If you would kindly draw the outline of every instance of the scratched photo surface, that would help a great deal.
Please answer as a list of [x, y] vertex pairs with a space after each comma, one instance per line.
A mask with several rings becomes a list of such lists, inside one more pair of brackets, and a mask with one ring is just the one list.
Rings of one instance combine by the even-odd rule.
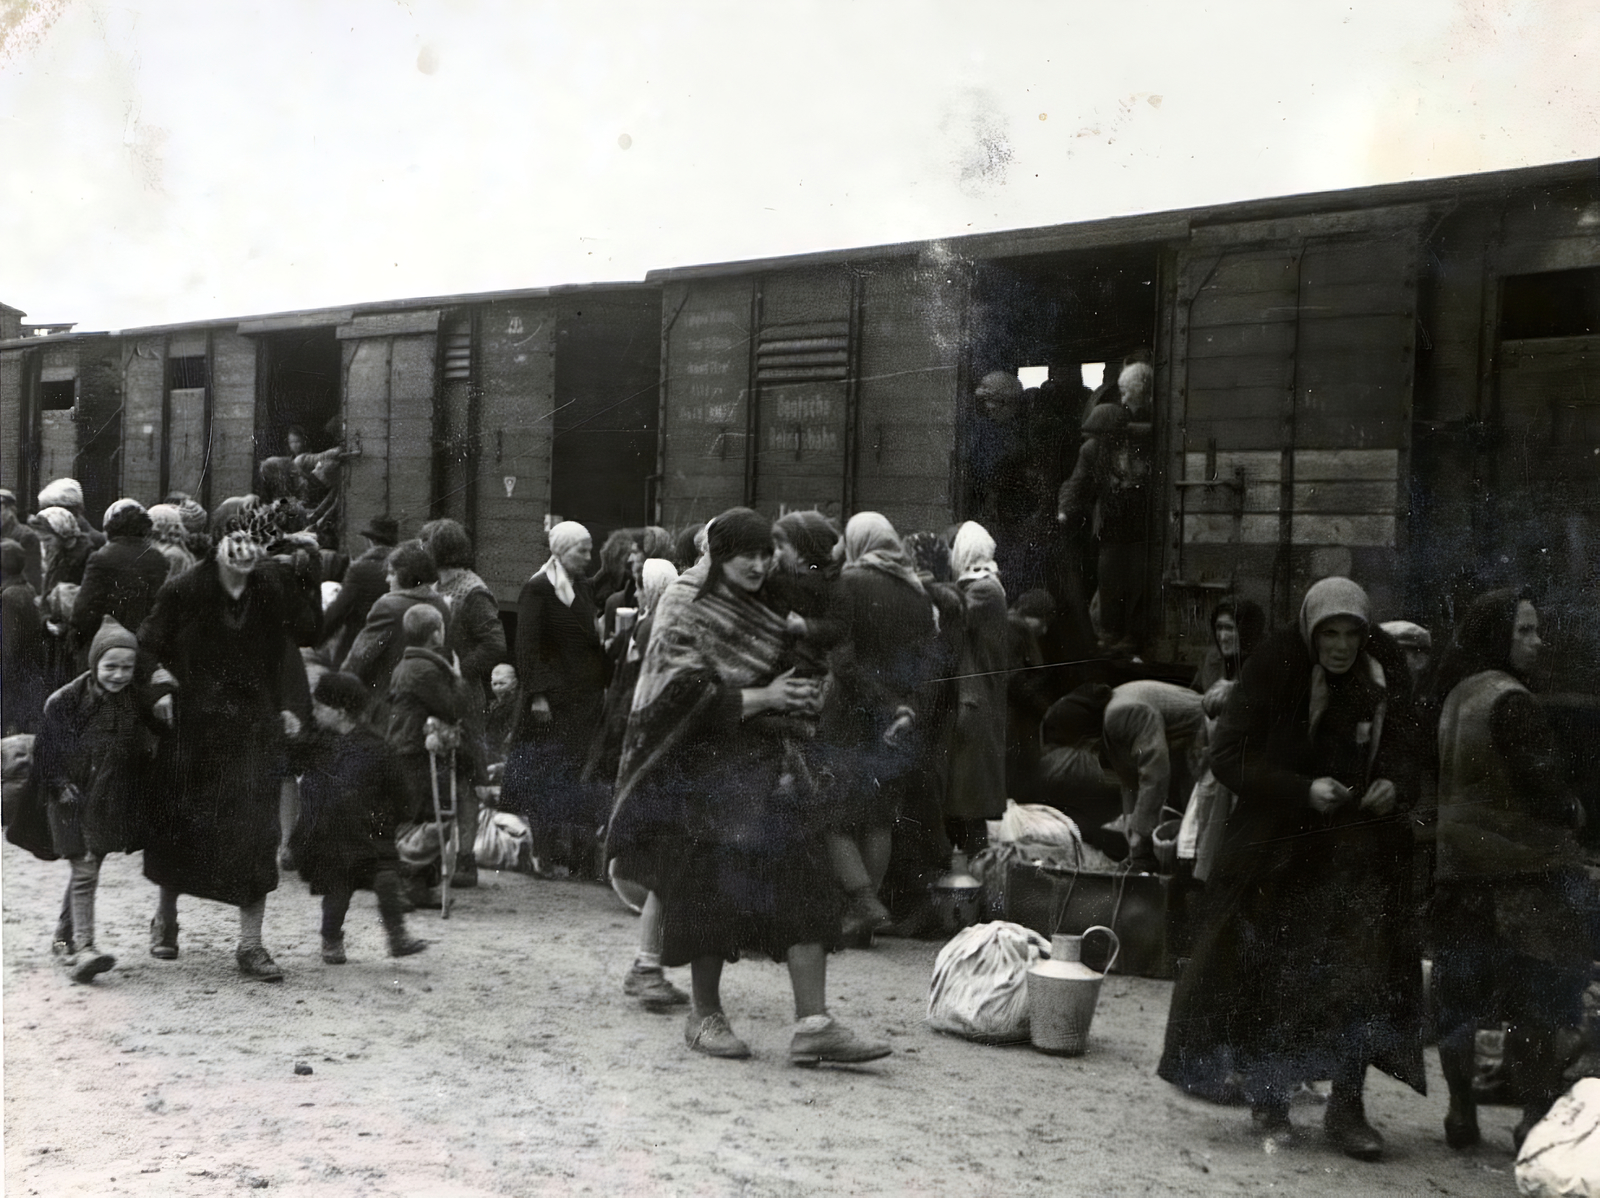
[[[1294, 1140], [1262, 1137], [1238, 1088], [1169, 1085], [1174, 982], [1204, 920], [1192, 865], [1173, 870], [1179, 815], [1211, 768], [1170, 723], [1153, 839], [1117, 821], [1138, 789], [1110, 742], [1079, 789], [1045, 710], [1079, 687], [1158, 683], [1193, 697], [1217, 656], [1217, 605], [1260, 614], [1250, 640], [1295, 627], [1312, 584], [1345, 575], [1365, 590], [1370, 619], [1427, 629], [1435, 663], [1476, 596], [1526, 587], [1544, 644], [1533, 678], [1594, 867], [1600, 835], [1600, 36], [1584, 4], [1362, 3], [1295, 12], [1251, 0], [1203, 12], [1160, 0], [1121, 5], [537, 5], [380, 0], [262, 6], [22, 0], [0, 7], [6, 246], [0, 278], [0, 485], [47, 540], [26, 621], [44, 651], [13, 672], [21, 625], [7, 596], [3, 882], [4, 1190], [21, 1194], [209, 1194], [242, 1186], [320, 1195], [1149, 1193], [1513, 1192], [1515, 1105], [1498, 1084], [1496, 1036], [1479, 1036], [1482, 1145], [1453, 1152], [1438, 1052], [1368, 1071], [1365, 1114], [1387, 1143], [1381, 1163], [1354, 1161], [1323, 1133], [1329, 1074], [1314, 1064], [1288, 1105]], [[338, 965], [326, 960], [320, 883], [282, 862], [262, 932], [283, 983], [241, 977], [235, 907], [183, 896], [174, 959], [155, 958], [157, 898], [136, 831], [99, 870], [95, 946], [116, 965], [78, 984], [51, 940], [73, 908], [32, 765], [42, 698], [86, 669], [92, 629], [79, 630], [40, 492], [70, 476], [95, 536], [114, 502], [290, 494], [306, 505], [328, 584], [367, 549], [450, 518], [470, 534], [470, 573], [441, 581], [498, 608], [511, 663], [534, 577], [574, 520], [591, 534], [596, 578], [611, 534], [660, 526], [659, 553], [693, 564], [693, 528], [728, 510], [886, 516], [947, 629], [981, 577], [998, 577], [997, 638], [930, 671], [910, 782], [895, 782], [893, 851], [879, 894], [894, 925], [826, 955], [826, 1008], [887, 1058], [814, 1070], [790, 1063], [804, 978], [756, 951], [724, 970], [720, 996], [747, 1061], [689, 1051], [681, 1001], [651, 1010], [636, 993], [643, 888], [606, 882], [604, 836], [627, 717], [599, 700], [517, 774], [459, 778], [488, 805], [587, 789], [534, 833], [509, 816], [478, 839], [478, 885], [405, 917], [428, 951], [396, 958], [373, 892], [356, 892]], [[938, 1003], [951, 933], [977, 917], [1016, 923], [1009, 1012], [1024, 1011], [1027, 940], [1109, 924], [1121, 939], [1080, 1054], [1030, 1049], [1026, 1029], [956, 1036]], [[979, 850], [1069, 791], [1082, 838], [1069, 863]], [[623, 669], [642, 587], [622, 580], [610, 613], [580, 587]], [[1404, 920], [1353, 883], [1312, 916], [1330, 925]], [[1395, 992], [1422, 1009], [1414, 941], [1359, 943], [1397, 958]], [[238, 793], [261, 787], [255, 731], [236, 728]], [[291, 786], [264, 819], [284, 837], [305, 809]], [[1329, 993], [1309, 982], [1283, 1018], [1312, 1024]], [[361, 624], [302, 637], [339, 662]], [[1600, 1076], [1600, 1053], [1575, 1044], [1567, 1077]], [[230, 795], [228, 738], [207, 755]], [[480, 718], [496, 719], [486, 663]]]

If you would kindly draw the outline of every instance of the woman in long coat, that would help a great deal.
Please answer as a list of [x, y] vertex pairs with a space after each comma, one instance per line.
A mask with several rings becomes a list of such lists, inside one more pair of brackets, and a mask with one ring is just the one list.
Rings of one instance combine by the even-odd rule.
[[950, 779], [945, 801], [946, 824], [954, 848], [970, 855], [982, 850], [986, 842], [985, 820], [1001, 818], [1006, 808], [1005, 761], [1010, 632], [1005, 594], [995, 562], [995, 541], [982, 526], [970, 520], [959, 527], [950, 552], [951, 570], [963, 600], [963, 639], [957, 670], [957, 704], [951, 756]]
[[279, 782], [287, 774], [284, 737], [295, 735], [310, 717], [310, 700], [296, 642], [313, 638], [316, 627], [303, 628], [304, 606], [282, 571], [265, 568], [266, 547], [248, 532], [235, 529], [195, 569], [163, 587], [137, 636], [144, 670], [158, 664], [172, 680], [156, 708], [171, 723], [173, 735], [165, 739], [152, 791], [144, 861], [144, 875], [161, 888], [159, 906], [151, 925], [151, 953], [160, 960], [177, 957], [177, 898], [182, 893], [240, 908], [239, 970], [248, 978], [277, 982], [283, 975], [260, 941], [266, 895], [278, 886]]
[[826, 945], [838, 935], [838, 911], [810, 769], [798, 743], [814, 729], [823, 686], [819, 679], [796, 677], [785, 618], [761, 599], [774, 552], [770, 522], [751, 510], [737, 507], [717, 517], [709, 526], [710, 565], [678, 579], [659, 603], [627, 731], [606, 847], [620, 874], [657, 891], [663, 904], [663, 965], [691, 965], [693, 1005], [684, 1034], [690, 1049], [717, 1057], [748, 1057], [751, 1048], [734, 1034], [721, 1007], [720, 980], [724, 964], [751, 950], [788, 963], [798, 1023], [789, 1050], [795, 1064], [868, 1061], [889, 1054], [888, 1045], [856, 1037], [826, 1011]]
[[1331, 1143], [1357, 1159], [1377, 1159], [1384, 1142], [1364, 1118], [1363, 1089], [1366, 1069], [1373, 1064], [1424, 1093], [1420, 945], [1410, 899], [1411, 834], [1404, 813], [1412, 802], [1419, 744], [1403, 653], [1370, 621], [1368, 596], [1349, 579], [1329, 577], [1309, 588], [1296, 625], [1271, 635], [1247, 662], [1222, 714], [1212, 756], [1216, 778], [1239, 797], [1227, 822], [1202, 932], [1173, 996], [1160, 1075], [1181, 1086], [1232, 1050], [1259, 1130], [1276, 1143], [1289, 1139], [1288, 1093], [1300, 1081], [1332, 1077], [1325, 1127]]
[[585, 576], [593, 541], [584, 525], [566, 520], [549, 531], [550, 558], [523, 586], [519, 599], [514, 655], [522, 702], [503, 781], [502, 799], [506, 807], [526, 815], [534, 832], [535, 856], [548, 863], [561, 838], [576, 840], [565, 864], [579, 868], [586, 866], [584, 841], [605, 821], [605, 799], [581, 777], [592, 738], [601, 723], [608, 665], [597, 629], [595, 605]]

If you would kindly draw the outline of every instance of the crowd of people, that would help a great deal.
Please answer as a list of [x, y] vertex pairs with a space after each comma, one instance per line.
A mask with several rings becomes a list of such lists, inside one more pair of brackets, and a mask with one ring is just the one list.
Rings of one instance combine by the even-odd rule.
[[[475, 572], [469, 530], [441, 518], [406, 540], [386, 514], [365, 526], [366, 551], [346, 562], [319, 543], [301, 498], [232, 497], [209, 513], [181, 494], [151, 508], [120, 498], [94, 529], [72, 479], [52, 482], [25, 523], [4, 491], [4, 731], [36, 734], [34, 801], [11, 819], [10, 839], [71, 869], [53, 945], [76, 982], [114, 966], [94, 940], [94, 891], [104, 855], [139, 850], [156, 891], [149, 952], [178, 957], [180, 895], [238, 907], [240, 974], [264, 982], [283, 978], [261, 938], [267, 897], [290, 868], [323, 900], [322, 960], [344, 963], [343, 922], [355, 890], [374, 890], [392, 955], [421, 951], [405, 913], [475, 884], [479, 794], [528, 819], [535, 872], [595, 877], [638, 897], [641, 936], [623, 991], [653, 1010], [685, 1009], [687, 1047], [718, 1058], [750, 1055], [721, 1004], [723, 967], [753, 953], [788, 965], [796, 1020], [789, 1056], [796, 1065], [874, 1061], [890, 1046], [833, 1018], [827, 1006], [828, 954], [884, 936], [938, 932], [929, 884], [959, 855], [979, 854], [1009, 797], [1058, 807], [1128, 870], [1157, 871], [1157, 828], [1181, 811], [1173, 892], [1187, 911], [1160, 1075], [1196, 1095], [1247, 1104], [1264, 1136], [1288, 1141], [1290, 1095], [1305, 1082], [1332, 1080], [1324, 1125], [1333, 1144], [1363, 1160], [1383, 1152], [1361, 1100], [1369, 1065], [1423, 1088], [1423, 951], [1430, 954], [1453, 1147], [1477, 1141], [1472, 1046], [1480, 1024], [1503, 1021], [1527, 1131], [1558, 1095], [1596, 948], [1597, 903], [1576, 837], [1585, 813], [1537, 696], [1538, 610], [1528, 594], [1497, 590], [1474, 601], [1438, 656], [1418, 625], [1381, 620], [1357, 582], [1333, 576], [1309, 588], [1294, 624], [1271, 631], [1259, 605], [1232, 595], [1211, 613], [1212, 644], [1198, 671], [1135, 668], [1145, 599], [1121, 534], [1131, 416], [1090, 409], [1085, 454], [1060, 488], [1061, 521], [1099, 524], [1099, 602], [1073, 612], [1074, 590], [1007, 589], [1003, 549], [981, 522], [903, 535], [881, 513], [764, 515], [738, 506], [693, 529], [619, 529], [596, 548], [583, 524], [555, 523], [545, 559], [521, 589], [510, 639], [494, 595]], [[1049, 635], [1059, 619], [1088, 622], [1123, 676], [1080, 681]], [[456, 793], [457, 868], [441, 873], [441, 837], [420, 835], [445, 785]], [[664, 971], [688, 966], [686, 993]]]

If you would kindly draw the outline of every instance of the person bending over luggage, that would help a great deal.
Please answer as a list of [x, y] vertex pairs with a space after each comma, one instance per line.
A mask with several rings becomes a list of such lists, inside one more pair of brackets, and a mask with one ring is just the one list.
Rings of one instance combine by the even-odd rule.
[[396, 826], [410, 815], [405, 780], [387, 745], [360, 717], [369, 699], [365, 685], [355, 675], [329, 672], [319, 678], [313, 692], [313, 729], [295, 752], [300, 770], [301, 816], [289, 841], [301, 877], [314, 895], [322, 895], [321, 957], [326, 964], [346, 963], [343, 923], [355, 889], [374, 890], [391, 957], [403, 957], [423, 951], [428, 945], [407, 933], [395, 842]]

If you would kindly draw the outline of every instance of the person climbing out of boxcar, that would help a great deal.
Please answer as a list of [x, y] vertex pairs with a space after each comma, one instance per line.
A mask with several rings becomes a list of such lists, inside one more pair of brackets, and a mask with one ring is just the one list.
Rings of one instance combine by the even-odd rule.
[[1366, 592], [1348, 578], [1332, 577], [1308, 589], [1296, 625], [1271, 635], [1247, 661], [1223, 712], [1211, 755], [1217, 779], [1238, 796], [1211, 881], [1206, 921], [1173, 995], [1160, 1075], [1179, 1086], [1231, 1052], [1250, 1098], [1254, 1125], [1274, 1145], [1292, 1142], [1288, 1094], [1301, 1080], [1333, 1079], [1324, 1124], [1330, 1143], [1355, 1159], [1376, 1160], [1383, 1152], [1383, 1138], [1366, 1120], [1363, 1098], [1366, 1069], [1373, 1064], [1423, 1093], [1421, 949], [1410, 898], [1411, 834], [1404, 814], [1412, 802], [1419, 743], [1403, 654], [1389, 637], [1373, 626]]
[[890, 866], [895, 826], [925, 743], [931, 674], [939, 625], [937, 607], [892, 524], [879, 512], [860, 512], [849, 519], [843, 537], [844, 562], [832, 612], [840, 636], [831, 658], [835, 683], [823, 712], [823, 734], [834, 779], [836, 817], [829, 838], [829, 856], [849, 902], [842, 931], [847, 943], [883, 929], [893, 921], [880, 896]]
[[266, 897], [278, 884], [277, 856], [280, 845], [280, 781], [287, 773], [285, 739], [298, 735], [310, 717], [310, 699], [299, 651], [303, 605], [284, 573], [262, 568], [268, 549], [238, 516], [223, 528], [214, 550], [195, 569], [164, 586], [138, 634], [142, 674], [157, 686], [156, 712], [171, 728], [158, 757], [145, 836], [144, 873], [161, 891], [150, 931], [152, 956], [168, 961], [178, 956], [178, 896], [183, 894], [236, 906], [241, 914], [237, 966], [247, 979], [276, 982], [284, 976], [261, 941]]
[[733, 1031], [722, 1008], [720, 984], [724, 964], [754, 951], [788, 964], [797, 1022], [788, 1051], [792, 1064], [859, 1063], [888, 1055], [889, 1045], [860, 1037], [830, 1016], [826, 1003], [826, 946], [838, 936], [838, 891], [831, 875], [808, 762], [797, 743], [814, 727], [820, 708], [822, 682], [795, 676], [785, 617], [762, 600], [774, 553], [771, 522], [748, 508], [735, 508], [714, 518], [707, 533], [711, 559], [702, 577], [682, 576], [661, 600], [638, 683], [623, 752], [606, 850], [622, 874], [659, 892], [663, 905], [663, 964], [691, 966], [692, 1002], [684, 1036], [690, 1050], [723, 1058], [747, 1058], [752, 1050]]
[[44, 577], [43, 572], [43, 558], [39, 535], [19, 518], [19, 506], [14, 492], [8, 488], [0, 488], [0, 539], [8, 539], [17, 543], [24, 553], [23, 575], [36, 594], [42, 593]]
[[584, 525], [566, 520], [549, 530], [549, 558], [523, 586], [519, 598], [514, 660], [522, 692], [521, 707], [502, 788], [502, 805], [526, 817], [534, 834], [534, 854], [542, 866], [559, 865], [582, 872], [592, 868], [592, 839], [604, 820], [604, 796], [581, 779], [590, 743], [601, 718], [608, 671], [586, 574], [593, 542]]
[[1505, 588], [1481, 596], [1470, 604], [1441, 664], [1437, 687], [1443, 701], [1438, 730], [1439, 771], [1436, 886], [1431, 912], [1440, 1061], [1451, 1096], [1444, 1130], [1450, 1147], [1464, 1149], [1480, 1141], [1473, 1091], [1475, 1032], [1481, 1021], [1507, 1022], [1506, 1062], [1523, 1113], [1512, 1137], [1519, 1144], [1565, 1088], [1563, 1073], [1579, 1036], [1590, 965], [1600, 951], [1595, 935], [1596, 896], [1574, 835], [1585, 820], [1549, 722], [1529, 687], [1542, 647], [1538, 611], [1524, 593]]
[[1005, 810], [1005, 768], [1009, 627], [1006, 600], [995, 559], [995, 540], [982, 525], [970, 520], [959, 527], [951, 544], [950, 567], [962, 600], [962, 642], [956, 669], [957, 702], [951, 747], [949, 784], [945, 799], [945, 828], [954, 849], [970, 857], [982, 851], [987, 842], [986, 820], [1001, 818]]
[[353, 675], [329, 671], [319, 677], [312, 691], [313, 725], [295, 747], [293, 757], [300, 774], [302, 813], [290, 841], [300, 877], [313, 895], [321, 895], [321, 958], [327, 964], [345, 964], [344, 922], [354, 891], [369, 889], [375, 893], [390, 956], [403, 957], [425, 950], [427, 943], [409, 935], [394, 836], [401, 821], [410, 817], [408, 785], [383, 739], [361, 719], [369, 697], [363, 683]]
[[1072, 534], [1089, 531], [1099, 542], [1097, 571], [1100, 627], [1103, 633], [1103, 649], [1118, 656], [1138, 656], [1146, 630], [1147, 610], [1146, 549], [1150, 461], [1148, 444], [1137, 443], [1130, 433], [1130, 410], [1120, 403], [1101, 403], [1091, 411], [1083, 426], [1084, 441], [1071, 476], [1063, 483], [1057, 499], [1057, 520]]
[[102, 524], [108, 541], [88, 557], [70, 622], [70, 639], [80, 654], [85, 651], [107, 615], [124, 628], [138, 628], [150, 611], [160, 587], [168, 580], [168, 561], [148, 538], [154, 524], [144, 506], [130, 498], [122, 498], [109, 505]]
[[507, 660], [507, 644], [497, 599], [474, 569], [473, 543], [464, 526], [452, 519], [438, 519], [423, 526], [422, 535], [440, 573], [437, 588], [448, 604], [450, 615], [444, 653], [457, 659], [466, 691], [463, 723], [472, 752], [474, 786], [468, 787], [457, 807], [457, 822], [462, 848], [452, 885], [469, 888], [477, 884], [477, 864], [473, 849], [480, 813], [475, 785], [488, 785], [486, 717], [491, 696], [490, 681], [494, 669]]

